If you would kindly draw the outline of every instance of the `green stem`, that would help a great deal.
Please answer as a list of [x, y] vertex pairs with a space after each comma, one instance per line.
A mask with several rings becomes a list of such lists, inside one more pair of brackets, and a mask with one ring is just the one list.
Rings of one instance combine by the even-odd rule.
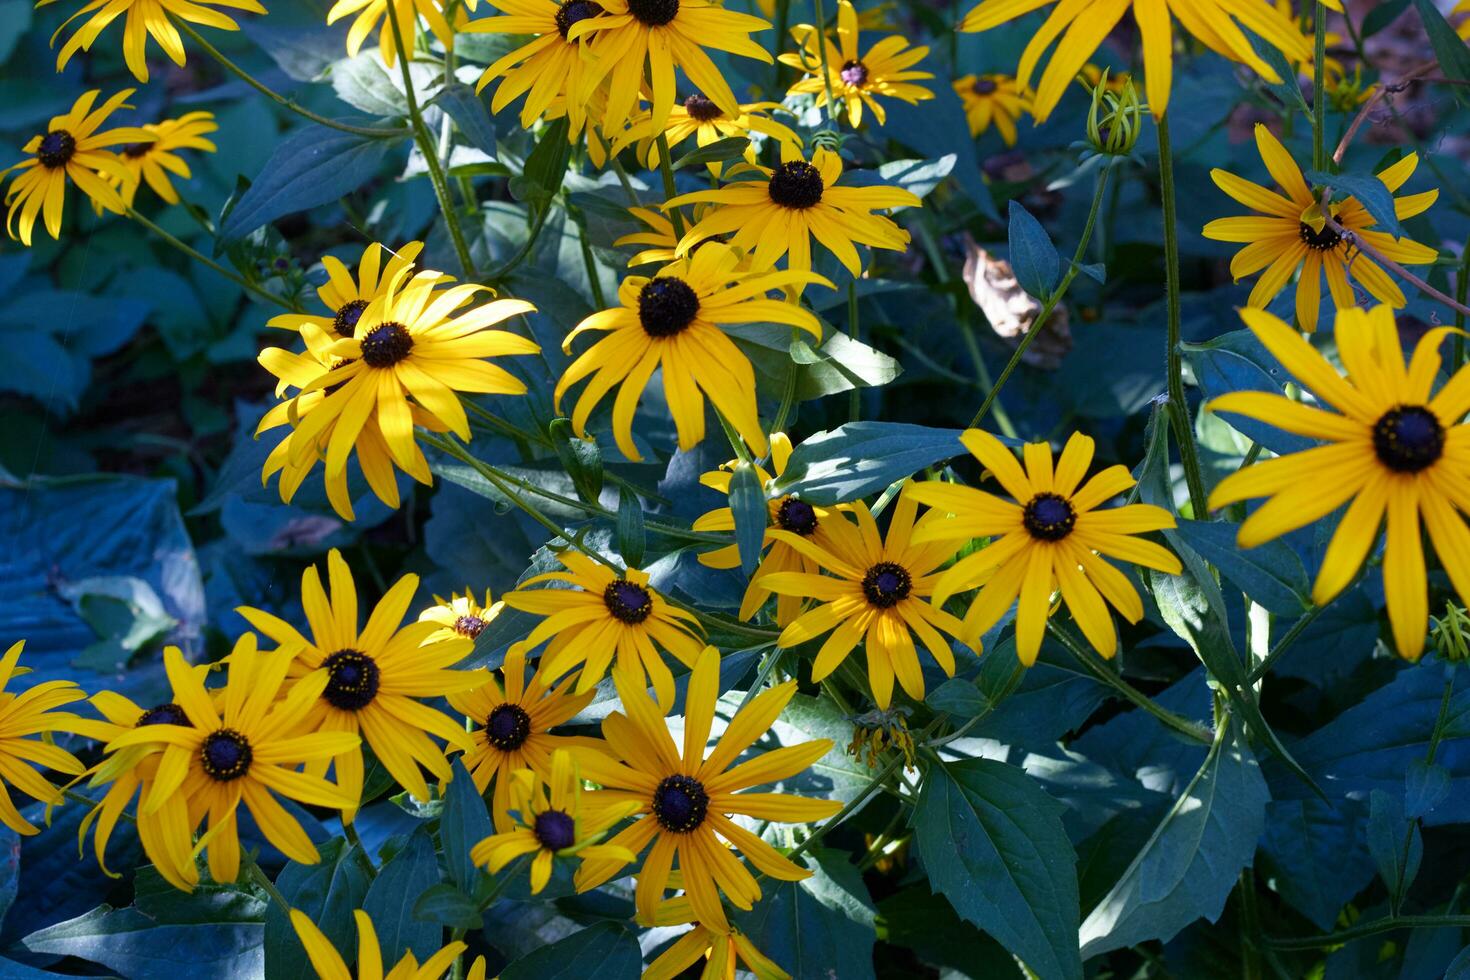
[[[780, 432], [784, 432], [795, 404], [798, 386], [799, 366], [793, 361], [789, 361], [787, 374], [780, 403], [777, 412], [772, 421], [770, 432], [773, 435]], [[792, 327], [791, 332], [792, 343], [795, 343], [799, 336], [797, 328]]]
[[[520, 249], [499, 267], [485, 274], [485, 280], [493, 282], [501, 280], [508, 275], [530, 255], [540, 237], [551, 208], [549, 201], [538, 205], [531, 205], [537, 209], [532, 226], [528, 233], [527, 239]], [[590, 259], [590, 250], [586, 254]]]
[[246, 279], [207, 257], [168, 232], [130, 207], [126, 210], [127, 216], [136, 221], [174, 248], [239, 286], [254, 296], [293, 312], [302, 312], [300, 306], [270, 292]]
[[1439, 915], [1392, 915], [1333, 932], [1311, 937], [1283, 937], [1263, 936], [1264, 942], [1271, 947], [1284, 950], [1310, 950], [1336, 947], [1358, 939], [1401, 929], [1436, 928], [1470, 928], [1470, 915]]
[[1313, 606], [1304, 613], [1272, 647], [1264, 658], [1249, 673], [1249, 682], [1253, 684], [1263, 678], [1274, 664], [1324, 610], [1327, 606]]
[[281, 106], [317, 124], [344, 132], [375, 139], [398, 138], [410, 135], [410, 130], [403, 128], [361, 127], [336, 121], [319, 115], [301, 106], [294, 101], [276, 92], [255, 78], [223, 54], [191, 27], [186, 21], [170, 16], [170, 22], [191, 39], [228, 71]]
[[[1464, 308], [1470, 298], [1470, 246], [1463, 247], [1456, 277], [1456, 299], [1459, 307], [1455, 309], [1454, 324], [1457, 330], [1464, 331], [1466, 323], [1466, 316]], [[1465, 363], [1465, 346], [1463, 333], [1456, 333], [1453, 347], [1454, 355], [1452, 370]]]
[[465, 278], [472, 281], [477, 279], [476, 270], [460, 225], [458, 215], [440, 164], [437, 145], [425, 125], [416, 95], [410, 68], [410, 53], [405, 47], [397, 17], [391, 7], [386, 14], [399, 54], [398, 61], [404, 86], [411, 128], [421, 154], [424, 158], [428, 175]]
[[246, 867], [247, 876], [263, 889], [268, 895], [289, 917], [291, 906], [284, 896], [259, 866], [253, 853], [249, 853], [245, 856], [248, 863]]
[[1109, 170], [1105, 168], [1100, 171], [1096, 182], [1087, 222], [1070, 266], [1055, 290], [1046, 299], [1038, 316], [1024, 335], [1000, 376], [990, 388], [978, 410], [967, 427], [973, 428], [979, 425], [995, 403], [1001, 390], [1022, 359], [1032, 340], [1040, 334], [1078, 274], [1096, 226], [1108, 178]]
[[1203, 519], [1207, 513], [1207, 499], [1182, 378], [1181, 334], [1181, 283], [1174, 174], [1168, 117], [1166, 112], [1157, 121], [1161, 191], [1163, 210], [1167, 298], [1167, 335], [1166, 368], [1171, 419], [1174, 426], [1193, 514], [1196, 519]]
[[831, 72], [828, 62], [826, 38], [826, 23], [823, 0], [813, 0], [814, 6], [816, 41], [819, 54], [819, 61], [825, 88], [829, 121], [835, 124], [837, 120], [837, 106], [831, 79]]
[[[659, 165], [666, 202], [677, 196], [677, 192], [670, 157], [670, 148], [665, 134], [660, 133], [656, 140], [659, 153]], [[670, 208], [667, 212], [673, 226], [676, 243], [683, 240], [685, 232], [682, 215], [678, 208]]]
[[1313, 153], [1314, 169], [1320, 172], [1326, 164], [1325, 118], [1326, 114], [1325, 75], [1326, 29], [1326, 8], [1320, 1], [1314, 4], [1315, 16], [1314, 28], [1313, 99]]

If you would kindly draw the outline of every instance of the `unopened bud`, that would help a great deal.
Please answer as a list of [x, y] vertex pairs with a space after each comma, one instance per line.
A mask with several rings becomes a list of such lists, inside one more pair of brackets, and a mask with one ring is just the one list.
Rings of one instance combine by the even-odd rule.
[[1092, 101], [1087, 123], [1087, 141], [1097, 153], [1119, 156], [1131, 153], [1140, 135], [1145, 108], [1131, 79], [1124, 82], [1120, 89], [1109, 86], [1108, 71], [1104, 69], [1099, 80], [1091, 87]]

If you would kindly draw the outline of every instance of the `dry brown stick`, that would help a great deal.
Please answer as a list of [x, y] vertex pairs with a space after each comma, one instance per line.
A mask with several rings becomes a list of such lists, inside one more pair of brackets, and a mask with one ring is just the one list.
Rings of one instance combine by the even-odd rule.
[[1395, 261], [1390, 259], [1352, 230], [1345, 227], [1329, 214], [1328, 193], [1324, 193], [1322, 208], [1325, 227], [1334, 232], [1345, 242], [1433, 299], [1460, 313], [1470, 316], [1470, 308], [1458, 302], [1452, 297], [1437, 289]]
[[1397, 94], [1405, 90], [1415, 82], [1439, 67], [1437, 61], [1419, 66], [1409, 71], [1402, 79], [1391, 85], [1380, 85], [1360, 109], [1344, 134], [1333, 155], [1333, 160], [1340, 165], [1348, 148], [1371, 113], [1387, 96]]

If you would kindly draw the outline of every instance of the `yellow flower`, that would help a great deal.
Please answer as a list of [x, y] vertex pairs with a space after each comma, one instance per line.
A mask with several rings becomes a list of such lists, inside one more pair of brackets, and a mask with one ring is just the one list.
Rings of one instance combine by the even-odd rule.
[[[1450, 13], [1455, 14], [1465, 14], [1470, 15], [1470, 0], [1461, 0]], [[1457, 29], [1459, 36], [1470, 41], [1470, 19], [1466, 19], [1460, 23]]]
[[379, 46], [382, 59], [389, 68], [395, 65], [399, 49], [391, 21], [387, 17], [391, 2], [392, 15], [405, 48], [411, 53], [417, 44], [419, 16], [423, 18], [432, 33], [446, 49], [452, 48], [454, 30], [445, 17], [440, 0], [338, 0], [328, 12], [326, 21], [329, 25], [345, 17], [356, 15], [347, 35], [346, 49], [349, 56], [356, 56], [365, 40], [380, 23]]
[[[1381, 302], [1402, 309], [1407, 300], [1399, 287], [1378, 264], [1351, 245], [1345, 237], [1326, 227], [1321, 213], [1320, 194], [1314, 193], [1288, 151], [1264, 125], [1255, 126], [1256, 144], [1267, 169], [1286, 196], [1217, 168], [1210, 174], [1220, 190], [1258, 214], [1213, 220], [1202, 229], [1205, 238], [1248, 244], [1232, 259], [1231, 272], [1237, 280], [1264, 270], [1250, 295], [1247, 306], [1263, 309], [1286, 285], [1293, 274], [1301, 270], [1296, 293], [1296, 317], [1303, 331], [1315, 331], [1321, 297], [1321, 277], [1325, 274], [1333, 304], [1339, 311], [1357, 305], [1349, 279], [1355, 280]], [[1435, 249], [1373, 229], [1376, 221], [1355, 197], [1330, 204], [1333, 217], [1342, 226], [1392, 260], [1406, 265], [1429, 264], [1439, 256]], [[1390, 192], [1395, 192], [1416, 172], [1418, 156], [1412, 152], [1378, 174]], [[1438, 198], [1438, 189], [1395, 198], [1396, 215], [1402, 220], [1425, 212]]]
[[674, 104], [676, 68], [682, 69], [690, 83], [730, 116], [739, 116], [741, 107], [732, 90], [704, 48], [710, 48], [772, 63], [771, 54], [748, 37], [751, 32], [769, 29], [772, 24], [760, 18], [725, 9], [709, 0], [598, 0], [603, 12], [574, 23], [568, 33], [569, 41], [588, 37], [593, 63], [583, 83], [583, 97], [608, 78], [608, 99], [602, 119], [603, 132], [619, 132], [632, 114], [640, 91], [652, 92], [651, 129], [661, 132]]
[[601, 14], [604, 8], [592, 0], [488, 0], [506, 15], [472, 20], [462, 28], [466, 32], [533, 37], [486, 68], [476, 86], [477, 93], [495, 78], [500, 80], [490, 106], [497, 114], [518, 97], [527, 95], [519, 117], [522, 128], [530, 129], [539, 118], [552, 118], [548, 110], [560, 98], [570, 123], [569, 137], [577, 137], [584, 129], [588, 108], [587, 79], [592, 67], [586, 44], [567, 38], [572, 25]]
[[[355, 977], [359, 980], [441, 980], [457, 958], [468, 948], [463, 941], [452, 941], [420, 965], [411, 950], [384, 976], [381, 950], [374, 927], [367, 913], [359, 909], [353, 912], [358, 934], [358, 947]], [[290, 909], [290, 920], [320, 980], [352, 980], [354, 975], [341, 955], [309, 917], [299, 910]], [[485, 980], [486, 964], [484, 956], [477, 956], [467, 975], [467, 980]]]
[[493, 602], [490, 590], [486, 589], [484, 603], [479, 602], [472, 591], [466, 588], [465, 594], [452, 593], [448, 601], [434, 595], [435, 605], [422, 611], [418, 617], [418, 622], [435, 622], [442, 628], [427, 637], [425, 642], [432, 643], [458, 636], [474, 641], [480, 634], [500, 613], [504, 606], [504, 602]]
[[[255, 0], [87, 0], [84, 4], [57, 29], [51, 40], [53, 47], [62, 30], [79, 18], [90, 16], [70, 37], [58, 55], [57, 72], [62, 71], [72, 56], [79, 50], [88, 51], [99, 36], [118, 17], [124, 15], [123, 52], [125, 63], [138, 81], [145, 83], [150, 79], [145, 50], [150, 35], [176, 65], [185, 66], [185, 52], [181, 36], [170, 19], [228, 31], [239, 30], [238, 24], [227, 15], [210, 7], [225, 7], [263, 15], [268, 11]], [[58, 0], [37, 0], [37, 8], [48, 6]]]
[[512, 790], [509, 777], [518, 770], [528, 770], [543, 778], [552, 778], [552, 754], [560, 748], [575, 746], [599, 747], [600, 741], [586, 737], [551, 735], [551, 730], [567, 722], [590, 704], [596, 693], [595, 688], [574, 695], [575, 671], [554, 688], [547, 685], [543, 670], [536, 671], [527, 683], [524, 650], [514, 649], [507, 653], [499, 685], [490, 671], [475, 672], [480, 686], [447, 694], [450, 704], [478, 725], [470, 734], [474, 747], [464, 753], [464, 763], [481, 796], [493, 782], [492, 813], [496, 829], [505, 830], [511, 826]]
[[130, 178], [129, 169], [117, 153], [105, 147], [154, 141], [155, 134], [139, 126], [96, 131], [114, 111], [125, 106], [134, 89], [125, 89], [107, 100], [100, 108], [92, 109], [100, 90], [90, 90], [78, 98], [68, 113], [51, 118], [46, 133], [33, 136], [21, 151], [32, 156], [0, 171], [0, 176], [18, 170], [3, 200], [8, 210], [6, 222], [8, 234], [29, 247], [36, 218], [43, 213], [46, 231], [59, 240], [66, 184], [68, 178], [96, 204], [117, 214], [125, 213], [127, 205], [100, 172], [123, 184]]
[[[351, 572], [337, 548], [328, 554], [330, 599], [315, 566], [308, 567], [302, 576], [301, 599], [311, 635], [310, 641], [286, 621], [262, 610], [242, 606], [236, 610], [255, 629], [295, 655], [289, 671], [298, 685], [310, 683], [316, 691], [299, 723], [308, 731], [359, 733], [392, 777], [418, 800], [431, 798], [420, 764], [444, 782], [452, 775], [443, 752], [431, 735], [467, 751], [473, 746], [469, 735], [452, 718], [418, 700], [473, 688], [483, 680], [477, 672], [450, 669], [472, 651], [472, 642], [458, 635], [431, 643], [426, 640], [440, 629], [435, 622], [416, 622], [400, 627], [418, 585], [418, 575], [400, 577], [373, 609], [360, 631], [357, 595]], [[344, 806], [344, 822], [352, 822], [363, 788], [363, 757], [357, 746], [333, 754], [337, 778], [350, 803]], [[321, 759], [307, 769], [318, 775], [325, 772], [329, 760]]]
[[[120, 157], [130, 176], [127, 181], [120, 180], [114, 173], [103, 171], [97, 174], [119, 191], [124, 203], [131, 208], [141, 185], [144, 181], [165, 203], [176, 204], [181, 200], [169, 177], [170, 173], [187, 180], [192, 176], [187, 163], [173, 150], [194, 149], [206, 152], [216, 152], [216, 145], [202, 135], [218, 130], [212, 113], [199, 111], [155, 124], [145, 124], [142, 128], [156, 135], [155, 141], [134, 143], [125, 146]], [[98, 201], [93, 200], [93, 208], [100, 215], [104, 209]]]
[[558, 412], [565, 390], [590, 376], [572, 412], [571, 423], [576, 434], [582, 437], [591, 412], [614, 387], [620, 387], [613, 410], [613, 434], [619, 448], [631, 461], [642, 459], [632, 438], [632, 419], [642, 394], [653, 373], [661, 367], [665, 396], [677, 429], [680, 449], [689, 451], [705, 438], [705, 395], [755, 452], [765, 454], [766, 444], [757, 409], [755, 372], [748, 359], [727, 335], [724, 327], [741, 324], [782, 324], [804, 330], [820, 342], [823, 330], [815, 315], [796, 304], [767, 297], [770, 292], [793, 284], [832, 283], [808, 271], [740, 271], [741, 255], [727, 245], [712, 242], [661, 269], [653, 279], [634, 275], [624, 279], [617, 295], [620, 305], [588, 316], [564, 339], [563, 350], [569, 353], [576, 338], [588, 330], [608, 333], [569, 365], [555, 387], [553, 404]]
[[[797, 690], [794, 679], [762, 692], [737, 711], [711, 753], [705, 754], [718, 698], [719, 652], [707, 646], [692, 668], [686, 698], [682, 751], [671, 738], [663, 712], [649, 699], [640, 673], [614, 669], [614, 678], [624, 711], [608, 714], [602, 732], [621, 763], [593, 751], [579, 756], [583, 776], [605, 787], [598, 800], [636, 802], [639, 818], [607, 842], [639, 854], [652, 844], [636, 877], [635, 904], [640, 918], [652, 920], [676, 863], [697, 920], [714, 930], [730, 928], [720, 899], [721, 892], [736, 906], [748, 911], [761, 896], [761, 886], [732, 851], [742, 853], [764, 875], [783, 881], [803, 880], [811, 875], [753, 833], [728, 818], [733, 813], [771, 822], [811, 822], [828, 818], [841, 809], [841, 802], [765, 792], [743, 793], [738, 791], [792, 777], [829, 752], [833, 743], [823, 738], [761, 753], [732, 768], [733, 761], [765, 734]], [[579, 892], [594, 888], [616, 876], [626, 863], [617, 859], [584, 861], [575, 878]]]
[[27, 671], [17, 665], [25, 644], [24, 639], [11, 645], [0, 660], [0, 822], [21, 835], [36, 835], [40, 830], [22, 816], [10, 798], [10, 786], [50, 806], [63, 803], [62, 793], [33, 768], [32, 764], [73, 776], [84, 774], [85, 767], [70, 753], [51, 743], [48, 732], [87, 733], [90, 722], [74, 714], [53, 710], [82, 700], [87, 696], [71, 681], [53, 681], [38, 683], [18, 695], [5, 690], [11, 679]]
[[981, 76], [970, 74], [955, 80], [952, 84], [963, 105], [972, 137], [978, 137], [994, 125], [1008, 147], [1015, 145], [1017, 138], [1017, 124], [1023, 113], [1029, 111], [1030, 98], [1018, 88], [1013, 78], [999, 74], [988, 74]]
[[517, 857], [534, 854], [530, 870], [531, 893], [539, 895], [549, 880], [556, 857], [626, 863], [636, 860], [636, 855], [625, 847], [598, 843], [614, 824], [638, 810], [638, 804], [630, 801], [596, 807], [584, 792], [570, 750], [557, 748], [550, 757], [550, 773], [545, 777], [524, 768], [509, 775], [511, 805], [517, 815], [514, 821], [507, 820], [507, 828], [474, 844], [470, 859], [496, 874]]
[[[693, 135], [697, 147], [704, 147], [723, 139], [740, 137], [749, 138], [755, 133], [767, 136], [782, 144], [791, 144], [799, 149], [802, 144], [801, 137], [788, 127], [771, 118], [769, 113], [782, 107], [777, 102], [759, 102], [740, 105], [738, 114], [730, 115], [703, 94], [695, 93], [673, 108], [662, 131], [671, 150]], [[636, 116], [625, 131], [614, 141], [612, 149], [615, 154], [631, 143], [639, 142], [638, 155], [649, 167], [657, 168], [660, 163], [660, 153], [649, 113], [645, 111]], [[715, 161], [707, 164], [709, 171], [718, 178], [723, 172], [722, 162]], [[746, 162], [755, 163], [755, 150], [753, 146], [746, 149]]]
[[[756, 948], [748, 936], [732, 925], [720, 930], [697, 920], [688, 897], [682, 895], [661, 901], [656, 908], [653, 919], [643, 925], [665, 927], [688, 924], [692, 927], [656, 958], [642, 974], [641, 980], [676, 980], [702, 959], [706, 961], [700, 973], [700, 980], [735, 980], [738, 968], [742, 967], [759, 980], [790, 980], [790, 976]], [[680, 887], [682, 876], [673, 871], [670, 875], [670, 887]]]
[[[856, 128], [861, 124], [864, 104], [870, 109], [881, 126], [886, 121], [886, 112], [875, 96], [897, 99], [912, 104], [935, 97], [932, 92], [913, 82], [934, 78], [931, 72], [910, 70], [930, 52], [927, 46], [909, 47], [906, 39], [897, 34], [884, 38], [864, 53], [860, 51], [858, 17], [850, 0], [838, 0], [837, 43], [812, 24], [796, 25], [791, 32], [801, 50], [780, 55], [780, 61], [804, 72], [809, 76], [791, 85], [790, 94], [814, 94], [817, 107], [826, 107], [829, 84], [835, 99], [842, 103], [850, 126]], [[822, 50], [825, 46], [827, 77], [822, 76]]]
[[[626, 672], [650, 678], [661, 706], [671, 707], [674, 695], [673, 675], [660, 657], [656, 643], [686, 665], [692, 665], [704, 645], [696, 632], [699, 626], [695, 615], [673, 606], [648, 585], [648, 573], [628, 567], [619, 574], [578, 552], [567, 550], [556, 555], [567, 571], [536, 575], [522, 583], [523, 587], [505, 595], [502, 600], [511, 608], [547, 617], [513, 649], [528, 650], [549, 640], [537, 671], [550, 684], [584, 663], [575, 690], [578, 695], [591, 691], [606, 674], [614, 656]], [[530, 589], [524, 587], [549, 582], [562, 582], [575, 588]]]
[[[423, 466], [415, 440], [415, 415], [409, 401], [461, 439], [470, 439], [469, 422], [456, 392], [524, 394], [525, 383], [485, 358], [539, 352], [539, 346], [524, 336], [487, 327], [536, 308], [522, 300], [498, 300], [456, 315], [457, 311], [486, 287], [467, 283], [439, 289], [445, 278], [440, 272], [425, 271], [408, 278], [412, 268], [404, 266], [379, 285], [380, 294], [360, 312], [352, 336], [337, 339], [320, 353], [337, 358], [335, 367], [321, 371], [311, 382], [288, 372], [281, 358], [261, 356], [261, 364], [288, 384], [301, 388], [294, 409], [299, 422], [289, 437], [288, 461], [297, 464], [323, 453], [329, 482], [342, 474], [360, 433], [370, 417], [376, 422], [394, 463], [412, 474]], [[319, 391], [325, 395], [306, 412], [303, 397]]]
[[690, 228], [677, 247], [681, 256], [708, 238], [730, 234], [728, 243], [753, 255], [755, 269], [770, 269], [784, 254], [791, 270], [810, 272], [812, 236], [834, 254], [854, 277], [862, 275], [861, 263], [853, 242], [900, 251], [907, 250], [910, 234], [874, 210], [919, 205], [921, 199], [905, 189], [887, 186], [836, 186], [844, 168], [840, 156], [824, 148], [817, 148], [808, 163], [791, 144], [781, 144], [782, 163], [774, 170], [754, 168], [766, 178], [733, 182], [721, 188], [684, 194], [664, 203], [664, 210], [690, 203], [706, 202], [721, 205]]
[[760, 577], [764, 587], [777, 594], [813, 598], [818, 604], [785, 626], [776, 643], [786, 649], [830, 633], [811, 666], [814, 683], [826, 678], [861, 641], [866, 649], [868, 673], [874, 701], [881, 710], [889, 708], [895, 677], [908, 696], [922, 701], [926, 689], [913, 638], [916, 633], [940, 668], [951, 677], [956, 666], [950, 644], [939, 631], [961, 637], [961, 622], [934, 603], [926, 602], [939, 578], [936, 570], [956, 552], [958, 543], [919, 542], [914, 535], [917, 497], [908, 483], [895, 503], [886, 538], [881, 535], [868, 506], [859, 500], [848, 507], [857, 525], [842, 517], [823, 522], [829, 548], [791, 531], [773, 530], [769, 533], [836, 577], [803, 572], [774, 572]]
[[[790, 440], [785, 433], [773, 433], [770, 439], [770, 450], [774, 476], [763, 467], [756, 466], [757, 475], [768, 496], [767, 528], [762, 544], [766, 552], [757, 571], [751, 578], [743, 597], [738, 616], [748, 621], [765, 603], [772, 593], [762, 582], [763, 575], [775, 572], [796, 571], [819, 575], [821, 567], [816, 560], [777, 537], [771, 532], [782, 530], [811, 540], [820, 550], [831, 551], [834, 543], [827, 529], [829, 521], [838, 520], [835, 509], [815, 506], [791, 494], [771, 496], [769, 487], [784, 473], [792, 451]], [[728, 532], [735, 528], [732, 509], [727, 506], [703, 514], [692, 525], [692, 530], [704, 532]], [[732, 544], [699, 554], [699, 561], [708, 567], [727, 569], [740, 567], [738, 547]], [[784, 627], [801, 611], [807, 597], [798, 595], [779, 595], [777, 599], [776, 623]], [[728, 495], [734, 465], [733, 461], [719, 471], [702, 474], [701, 484]]]
[[1210, 411], [1243, 415], [1328, 444], [1258, 463], [1224, 478], [1209, 497], [1211, 509], [1259, 496], [1269, 498], [1242, 523], [1236, 540], [1241, 548], [1250, 548], [1320, 519], [1346, 504], [1347, 508], [1327, 548], [1312, 594], [1313, 604], [1326, 605], [1352, 581], [1387, 521], [1383, 582], [1394, 640], [1401, 656], [1415, 660], [1422, 654], [1428, 627], [1428, 593], [1422, 537], [1425, 530], [1462, 602], [1470, 595], [1470, 534], [1461, 515], [1470, 508], [1470, 427], [1463, 420], [1470, 407], [1470, 371], [1460, 367], [1436, 395], [1431, 391], [1442, 362], [1437, 349], [1451, 331], [1448, 327], [1430, 330], [1419, 342], [1407, 367], [1392, 310], [1380, 305], [1369, 311], [1350, 309], [1338, 311], [1334, 334], [1347, 378], [1343, 378], [1303, 337], [1265, 311], [1246, 309], [1240, 314], [1256, 337], [1323, 406], [1314, 408], [1268, 392], [1233, 392], [1210, 401]]
[[995, 539], [984, 548], [959, 560], [940, 577], [934, 589], [934, 602], [941, 603], [954, 593], [981, 586], [964, 620], [964, 638], [973, 645], [1017, 600], [1016, 645], [1019, 660], [1028, 667], [1036, 661], [1056, 590], [1093, 647], [1106, 658], [1116, 653], [1117, 636], [1108, 608], [1109, 604], [1132, 623], [1143, 617], [1142, 601], [1128, 579], [1105, 559], [1111, 557], [1177, 575], [1182, 571], [1178, 559], [1163, 547], [1136, 535], [1175, 526], [1174, 516], [1159, 507], [1139, 503], [1100, 510], [1101, 505], [1136, 484], [1126, 467], [1114, 465], [1083, 482], [1093, 460], [1094, 440], [1077, 432], [1069, 439], [1054, 468], [1051, 448], [1043, 442], [1024, 446], [1024, 470], [1013, 452], [987, 432], [971, 429], [960, 440], [1013, 499], [1014, 503], [974, 488], [935, 481], [918, 484], [912, 493], [922, 503], [955, 517], [928, 521], [914, 535], [916, 542], [949, 541], [953, 546], [982, 536]]
[[[328, 681], [322, 673], [295, 685], [284, 699], [278, 697], [297, 652], [289, 647], [269, 653], [258, 652], [253, 633], [239, 638], [229, 659], [228, 683], [216, 701], [205, 689], [202, 676], [187, 663], [177, 648], [166, 648], [164, 661], [174, 698], [184, 716], [183, 723], [166, 722], [137, 727], [114, 738], [105, 749], [115, 753], [134, 746], [162, 746], [156, 773], [139, 802], [139, 817], [156, 815], [156, 821], [139, 822], [140, 838], [150, 860], [174, 886], [189, 892], [199, 881], [194, 854], [207, 846], [210, 873], [215, 882], [228, 883], [237, 879], [240, 856], [237, 811], [242, 801], [268, 841], [297, 863], [315, 864], [320, 856], [303, 827], [275, 800], [274, 793], [309, 805], [338, 808], [355, 805], [355, 797], [315, 774], [298, 771], [303, 764], [322, 763], [334, 755], [357, 750], [358, 736], [349, 732], [301, 733], [302, 721]], [[192, 833], [207, 817], [210, 828], [196, 847]]]
[[[1185, 32], [1225, 58], [1246, 65], [1272, 84], [1283, 80], [1256, 52], [1247, 31], [1279, 50], [1290, 60], [1313, 56], [1293, 22], [1261, 0], [1063, 0], [1057, 3], [1025, 48], [1016, 75], [1021, 88], [1029, 88], [1032, 75], [1044, 53], [1061, 37], [1036, 89], [1034, 113], [1037, 122], [1044, 122], [1056, 107], [1066, 89], [1131, 6], [1142, 40], [1144, 73], [1149, 104], [1155, 116], [1163, 116], [1170, 98], [1174, 39], [1171, 15]], [[986, 31], [1028, 13], [1052, 5], [1053, 0], [983, 0], [960, 22], [960, 32]]]
[[[663, 266], [675, 261], [679, 239], [670, 218], [658, 210], [641, 207], [630, 207], [627, 212], [649, 230], [630, 233], [614, 241], [614, 247], [635, 246], [648, 246], [631, 258], [628, 263], [629, 268], [653, 264]], [[717, 209], [718, 205], [702, 204], [693, 208], [694, 223], [686, 212], [681, 212], [681, 217], [686, 228], [697, 222], [700, 218]], [[748, 270], [750, 262], [748, 254], [742, 258], [739, 268], [743, 271]]]

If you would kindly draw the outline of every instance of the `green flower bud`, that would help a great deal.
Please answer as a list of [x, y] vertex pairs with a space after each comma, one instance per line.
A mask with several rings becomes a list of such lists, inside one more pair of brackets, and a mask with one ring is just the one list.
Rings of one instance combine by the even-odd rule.
[[1092, 149], [1101, 154], [1119, 156], [1131, 153], [1140, 135], [1145, 108], [1131, 79], [1125, 82], [1120, 91], [1108, 91], [1108, 71], [1104, 69], [1100, 79], [1092, 88], [1092, 101], [1087, 123], [1087, 140]]

